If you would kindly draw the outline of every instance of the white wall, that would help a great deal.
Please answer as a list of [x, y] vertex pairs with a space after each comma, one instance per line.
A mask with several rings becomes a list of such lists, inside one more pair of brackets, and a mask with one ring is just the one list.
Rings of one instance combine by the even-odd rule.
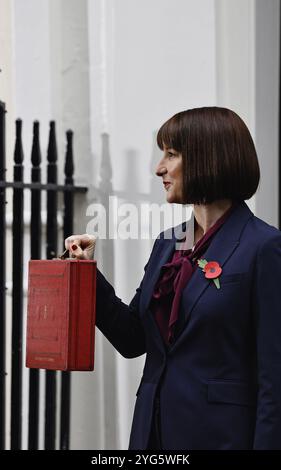
[[[0, 0], [0, 52], [6, 71], [5, 80], [0, 73], [0, 98], [11, 103], [14, 96], [13, 115], [24, 118], [24, 145], [26, 157], [30, 154], [32, 121], [38, 118], [42, 123], [42, 153], [45, 160], [49, 119], [56, 119], [61, 171], [65, 146], [64, 131], [70, 127], [74, 130], [76, 182], [89, 185], [87, 199], [78, 198], [75, 232], [84, 232], [89, 219], [86, 215], [87, 206], [96, 200], [108, 204], [108, 195], [117, 196], [119, 202], [133, 202], [139, 207], [142, 202], [164, 202], [163, 191], [153, 172], [160, 154], [155, 142], [155, 134], [162, 123], [176, 112], [193, 107], [218, 105], [232, 108], [244, 118], [257, 142], [261, 165], [266, 174], [257, 198], [266, 201], [264, 215], [272, 223], [277, 224], [277, 168], [278, 40], [279, 17], [277, 0], [268, 0], [265, 13], [263, 3], [258, 0], [82, 0], [17, 0], [9, 1]], [[71, 447], [75, 449], [127, 449], [136, 388], [140, 379], [144, 358], [125, 361], [97, 331], [95, 372], [91, 373], [72, 373]], [[153, 240], [99, 240], [96, 255], [100, 269], [113, 284], [119, 297], [129, 303], [142, 277], [144, 265], [149, 255]], [[265, 57], [258, 52], [263, 47], [272, 54]], [[12, 78], [12, 50], [14, 50], [14, 82]], [[264, 117], [261, 111], [261, 104], [268, 111]], [[255, 211], [255, 197], [249, 203]], [[265, 171], [266, 158], [271, 162]], [[270, 156], [264, 152], [270, 145]], [[41, 446], [43, 438], [41, 427]]]
[[278, 183], [279, 175], [278, 171], [279, 149], [279, 130], [280, 97], [279, 99], [280, 87], [280, 0], [271, 0], [269, 3], [262, 0], [256, 0], [255, 48], [256, 52], [255, 73], [255, 120], [256, 124], [255, 128], [256, 142], [259, 158], [261, 170], [261, 183], [255, 199], [256, 209], [258, 216], [269, 223], [278, 226]]
[[[14, 126], [13, 122], [14, 116], [14, 87], [13, 58], [13, 13], [10, 0], [0, 0], [0, 83], [0, 100], [6, 103], [6, 108], [7, 112], [6, 117], [6, 162], [8, 170], [6, 176], [9, 180], [12, 174], [10, 161], [13, 150], [12, 143], [12, 137], [14, 134]], [[10, 315], [7, 315], [6, 322], [6, 370], [11, 371], [11, 328]], [[8, 397], [10, 394], [11, 374], [6, 375], [6, 393]], [[7, 428], [9, 432], [10, 415], [10, 407], [6, 407], [6, 418]], [[8, 258], [11, 259], [11, 240], [7, 240], [6, 248]], [[11, 205], [11, 193], [6, 191], [6, 199]], [[10, 305], [10, 297], [7, 300], [7, 310], [9, 313]], [[9, 444], [9, 433], [7, 431], [6, 440], [7, 447]], [[7, 273], [9, 279], [11, 276], [11, 269], [7, 269]]]

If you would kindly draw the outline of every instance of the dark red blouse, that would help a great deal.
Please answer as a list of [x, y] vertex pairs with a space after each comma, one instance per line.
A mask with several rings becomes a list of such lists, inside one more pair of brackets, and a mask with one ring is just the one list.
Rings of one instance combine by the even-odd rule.
[[234, 201], [232, 205], [206, 233], [196, 244], [193, 249], [181, 250], [175, 250], [173, 255], [171, 261], [162, 266], [160, 276], [155, 286], [151, 302], [150, 307], [160, 331], [166, 345], [171, 345], [174, 340], [174, 336], [175, 328], [178, 318], [181, 296], [183, 290], [186, 286], [193, 274], [197, 268], [197, 261], [205, 253], [213, 238], [219, 229], [238, 204]]

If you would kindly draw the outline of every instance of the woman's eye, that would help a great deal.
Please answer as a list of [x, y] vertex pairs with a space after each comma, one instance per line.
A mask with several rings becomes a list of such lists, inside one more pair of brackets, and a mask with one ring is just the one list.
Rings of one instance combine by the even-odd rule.
[[173, 157], [176, 155], [174, 153], [170, 152], [168, 152], [169, 157]]

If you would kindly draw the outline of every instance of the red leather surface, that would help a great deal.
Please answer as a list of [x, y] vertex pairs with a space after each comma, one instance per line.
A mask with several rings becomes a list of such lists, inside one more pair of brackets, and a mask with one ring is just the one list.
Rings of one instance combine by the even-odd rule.
[[29, 265], [28, 294], [27, 323], [26, 354], [26, 366], [30, 368], [39, 368], [57, 370], [94, 370], [95, 322], [96, 278], [96, 261], [76, 260], [30, 260]]

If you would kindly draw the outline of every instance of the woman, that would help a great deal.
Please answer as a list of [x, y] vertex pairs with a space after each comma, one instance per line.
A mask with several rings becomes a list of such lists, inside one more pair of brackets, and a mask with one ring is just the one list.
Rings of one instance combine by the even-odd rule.
[[[279, 230], [254, 216], [244, 200], [251, 198], [258, 188], [260, 175], [256, 151], [248, 129], [238, 115], [227, 108], [207, 107], [180, 112], [170, 119], [159, 129], [157, 140], [163, 154], [155, 173], [163, 179], [168, 203], [193, 204], [193, 212], [190, 220], [171, 231], [164, 231], [155, 241], [141, 284], [129, 306], [123, 303], [101, 273], [97, 277], [97, 326], [114, 346], [124, 357], [133, 358], [146, 353], [146, 361], [140, 385], [138, 389], [130, 440], [130, 449], [281, 449], [281, 321], [280, 298], [281, 260], [281, 235]], [[86, 235], [73, 235], [64, 242], [73, 257], [89, 259], [93, 256], [94, 238]]]

